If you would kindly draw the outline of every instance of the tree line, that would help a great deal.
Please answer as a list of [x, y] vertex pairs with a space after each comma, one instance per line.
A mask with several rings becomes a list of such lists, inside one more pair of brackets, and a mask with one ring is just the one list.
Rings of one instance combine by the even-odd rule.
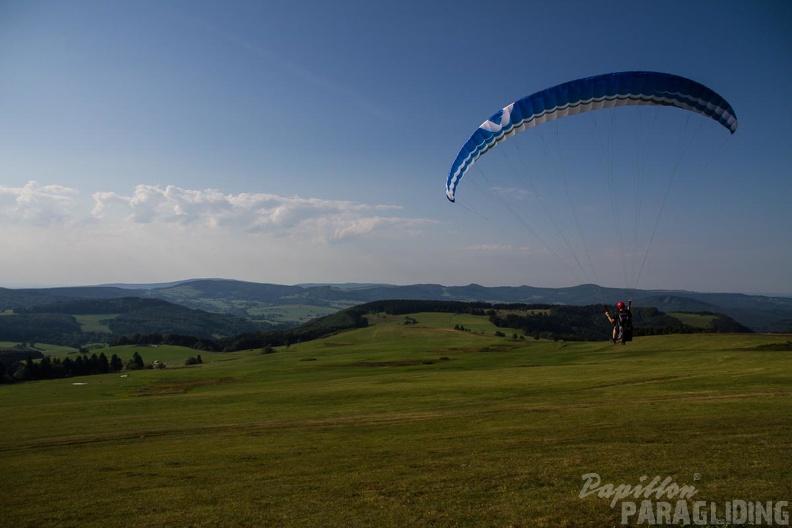
[[487, 310], [500, 309], [515, 309], [528, 306], [538, 309], [546, 309], [551, 305], [497, 304], [481, 302], [439, 301], [423, 300], [385, 300], [363, 304], [312, 320], [292, 328], [258, 332], [251, 332], [218, 338], [200, 337], [178, 334], [140, 333], [117, 338], [111, 342], [111, 346], [130, 345], [178, 345], [200, 350], [218, 352], [232, 352], [242, 350], [284, 346], [319, 339], [339, 332], [368, 326], [367, 314], [376, 313], [386, 313], [392, 315], [400, 315], [421, 312], [461, 313], [484, 316], [488, 314]]
[[135, 351], [131, 359], [124, 361], [117, 354], [113, 354], [109, 359], [104, 352], [89, 355], [85, 353], [79, 354], [73, 359], [69, 357], [61, 358], [46, 356], [36, 361], [29, 352], [25, 361], [18, 361], [8, 365], [0, 360], [0, 383], [8, 383], [28, 381], [54, 379], [120, 372], [124, 370], [139, 370], [147, 367], [139, 352]]
[[[584, 340], [610, 340], [612, 328], [604, 316], [604, 308], [600, 305], [579, 306], [540, 304], [470, 302], [426, 300], [382, 300], [359, 305], [327, 316], [312, 320], [291, 329], [248, 333], [218, 338], [199, 337], [176, 334], [137, 334], [116, 339], [111, 345], [142, 345], [163, 344], [183, 346], [199, 350], [223, 352], [282, 346], [323, 338], [338, 332], [368, 326], [367, 314], [384, 313], [391, 315], [402, 315], [424, 312], [435, 312], [487, 316], [496, 327], [518, 329], [523, 336], [543, 339]], [[679, 320], [652, 307], [633, 308], [634, 335], [728, 331], [732, 332], [751, 331], [721, 314], [710, 329], [695, 328], [685, 325]]]
[[309, 321], [291, 329], [260, 332], [253, 332], [218, 338], [198, 337], [179, 334], [137, 334], [118, 338], [112, 342], [110, 346], [131, 345], [177, 345], [204, 351], [223, 352], [232, 352], [242, 350], [284, 346], [317, 339], [345, 330], [366, 327], [369, 321], [364, 317], [369, 311], [362, 307], [354, 307], [330, 315]]
[[[495, 310], [488, 312], [490, 322], [499, 327], [519, 329], [524, 335], [536, 338], [559, 339], [572, 341], [603, 340], [610, 339], [612, 330], [610, 323], [605, 319], [603, 307], [599, 305], [579, 306], [551, 306], [546, 311], [540, 311], [499, 315]], [[699, 312], [700, 315], [710, 315], [714, 317], [710, 327], [706, 328], [688, 326], [678, 319], [651, 306], [632, 309], [634, 335], [639, 336], [696, 333], [727, 332], [752, 332], [747, 328], [725, 316], [708, 312]]]
[[[221, 337], [172, 333], [142, 332], [115, 338], [109, 345], [176, 345], [203, 351], [228, 352], [250, 349], [271, 349], [321, 338], [343, 331], [368, 326], [367, 314], [380, 313], [401, 315], [424, 312], [437, 312], [486, 316], [495, 326], [518, 330], [522, 336], [547, 339], [580, 340], [609, 340], [612, 328], [606, 319], [602, 305], [576, 306], [563, 305], [416, 300], [385, 300], [367, 303], [310, 321], [290, 329], [250, 332]], [[723, 331], [736, 332], [749, 330], [727, 317], [719, 314], [710, 329], [693, 328], [654, 308], [633, 308], [634, 335]], [[104, 365], [113, 361], [83, 354], [80, 366], [76, 362], [55, 364], [53, 360], [42, 366], [28, 368], [29, 375], [42, 379], [49, 375], [54, 377], [109, 372]], [[10, 376], [4, 366], [4, 379]]]

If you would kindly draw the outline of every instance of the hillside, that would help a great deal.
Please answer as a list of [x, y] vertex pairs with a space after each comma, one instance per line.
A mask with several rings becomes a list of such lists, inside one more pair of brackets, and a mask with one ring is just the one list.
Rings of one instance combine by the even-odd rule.
[[486, 287], [474, 284], [463, 286], [445, 286], [434, 284], [394, 285], [372, 284], [310, 285], [290, 286], [218, 279], [199, 279], [164, 285], [126, 285], [68, 288], [23, 289], [19, 290], [0, 288], [0, 311], [83, 298], [113, 298], [133, 296], [164, 300], [190, 308], [214, 313], [232, 315], [260, 323], [292, 326], [357, 305], [382, 300], [399, 299], [502, 303], [539, 303], [582, 306], [605, 302], [612, 304], [621, 299], [632, 298], [635, 307], [653, 307], [664, 312], [703, 312], [722, 313], [754, 331], [761, 332], [792, 332], [792, 298], [726, 293], [708, 293], [656, 290], [628, 290], [587, 285], [566, 288], [506, 287]]
[[[570, 306], [474, 303], [450, 301], [385, 300], [356, 306], [288, 329], [251, 333], [213, 339], [200, 339], [193, 343], [185, 341], [183, 336], [142, 336], [123, 340], [121, 344], [164, 344], [192, 346], [204, 350], [232, 352], [246, 349], [269, 348], [311, 341], [345, 331], [367, 327], [370, 320], [376, 320], [382, 313], [386, 316], [404, 316], [404, 325], [417, 323], [410, 316], [417, 313], [468, 314], [504, 330], [498, 333], [520, 339], [529, 338], [574, 341], [606, 341], [610, 339], [612, 328], [605, 317], [601, 306], [593, 305], [580, 307]], [[661, 312], [654, 308], [633, 309], [635, 336], [689, 333], [751, 333], [751, 330], [723, 315], [706, 312], [702, 315], [681, 313], [674, 316]]]
[[1, 385], [0, 411], [6, 419], [0, 433], [4, 527], [225, 526], [333, 527], [492, 526], [620, 526], [620, 506], [594, 494], [579, 499], [583, 475], [596, 471], [605, 483], [639, 484], [640, 475], [671, 477], [679, 485], [695, 485], [696, 499], [717, 504], [719, 520], [724, 518], [724, 504], [740, 496], [757, 504], [789, 498], [792, 364], [786, 337], [751, 334], [646, 336], [624, 347], [602, 342], [560, 342], [500, 338], [485, 316], [436, 312], [416, 314], [412, 324], [403, 316], [376, 314], [367, 327], [263, 353], [260, 349], [229, 354], [203, 352], [201, 365], [186, 365], [196, 351], [175, 347], [118, 347], [105, 352], [127, 360], [138, 350], [147, 363], [163, 359], [168, 368]]
[[27, 342], [44, 342], [78, 347], [91, 343], [109, 343], [123, 336], [132, 336], [138, 334], [180, 334], [204, 338], [221, 337], [270, 329], [274, 326], [254, 322], [230, 315], [213, 313], [192, 309], [162, 300], [133, 297], [114, 297], [58, 301], [47, 304], [38, 304], [18, 309], [0, 316], [0, 341]]
[[35, 289], [18, 289], [0, 288], [0, 312], [20, 308], [77, 299], [104, 299], [130, 296], [130, 291], [121, 288], [100, 286], [87, 286], [85, 287], [45, 288]]
[[[343, 331], [367, 326], [370, 318], [380, 313], [399, 316], [420, 313], [469, 314], [479, 316], [512, 335], [537, 339], [559, 339], [571, 341], [606, 340], [610, 338], [611, 327], [604, 317], [602, 305], [577, 306], [538, 304], [408, 300], [383, 300], [354, 306], [287, 328], [258, 323], [226, 314], [216, 314], [188, 308], [157, 299], [126, 297], [125, 298], [72, 300], [23, 308], [0, 316], [0, 341], [12, 343], [48, 343], [77, 347], [93, 344], [167, 344], [188, 346], [202, 350], [228, 351], [279, 346], [309, 341]], [[656, 309], [639, 307], [633, 310], [636, 336], [676, 333], [748, 333], [752, 331], [725, 315], [712, 312], [676, 312], [669, 314]]]

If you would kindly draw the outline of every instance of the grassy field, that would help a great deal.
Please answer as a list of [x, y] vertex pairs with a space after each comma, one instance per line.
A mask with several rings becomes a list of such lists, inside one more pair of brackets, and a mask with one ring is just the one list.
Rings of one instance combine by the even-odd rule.
[[167, 369], [0, 386], [0, 480], [2, 526], [26, 527], [437, 526], [620, 526], [620, 508], [595, 494], [580, 499], [584, 473], [598, 473], [604, 483], [637, 485], [641, 476], [658, 476], [697, 488], [696, 501], [790, 501], [792, 456], [792, 352], [756, 350], [760, 344], [787, 342], [788, 336], [740, 335], [693, 335], [638, 338], [626, 346], [603, 343], [570, 343], [498, 338], [485, 318], [444, 314], [412, 314], [417, 324], [404, 325], [405, 317], [372, 317], [372, 326], [264, 355], [257, 351], [222, 354], [202, 353], [203, 365], [176, 368], [197, 351], [174, 347], [109, 349], [126, 358], [137, 349], [146, 361], [167, 361]]
[[83, 332], [112, 333], [108, 325], [110, 321], [118, 316], [118, 314], [99, 314], [97, 315], [75, 315], [74, 317], [80, 325]]
[[275, 307], [267, 306], [246, 306], [244, 307], [249, 317], [255, 320], [267, 322], [275, 324], [285, 323], [304, 322], [316, 318], [332, 314], [338, 311], [340, 307], [321, 307], [305, 305], [280, 305]]
[[[64, 357], [69, 354], [77, 353], [79, 351], [75, 348], [66, 346], [41, 343], [35, 343], [33, 348], [45, 355]], [[0, 349], [12, 349], [19, 345], [19, 342], [7, 341], [0, 341]]]
[[696, 328], [711, 328], [712, 324], [718, 317], [714, 315], [710, 315], [690, 313], [678, 313], [672, 312], [667, 314], [674, 317], [686, 325]]

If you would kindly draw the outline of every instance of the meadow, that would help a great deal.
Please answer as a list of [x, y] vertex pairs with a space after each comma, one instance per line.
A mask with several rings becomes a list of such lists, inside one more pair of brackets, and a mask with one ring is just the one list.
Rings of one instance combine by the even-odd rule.
[[2, 525], [18, 527], [445, 526], [621, 526], [620, 508], [595, 494], [580, 498], [584, 474], [598, 473], [604, 483], [637, 485], [641, 476], [671, 478], [680, 485], [696, 486], [696, 501], [789, 501], [792, 496], [792, 351], [762, 349], [763, 345], [788, 342], [789, 336], [705, 334], [642, 337], [629, 344], [554, 342], [497, 337], [484, 316], [418, 313], [409, 317], [371, 316], [371, 326], [320, 340], [283, 347], [268, 355], [256, 350], [224, 354], [200, 352], [204, 364], [184, 367], [184, 360], [198, 351], [175, 347], [119, 347], [108, 350], [127, 359], [137, 350], [146, 361], [165, 361], [168, 368], [0, 386], [0, 484]]

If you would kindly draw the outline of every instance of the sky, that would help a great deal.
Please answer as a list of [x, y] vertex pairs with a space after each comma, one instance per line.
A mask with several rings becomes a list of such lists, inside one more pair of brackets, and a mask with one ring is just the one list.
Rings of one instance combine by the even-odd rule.
[[[206, 276], [269, 283], [365, 283], [564, 287], [590, 281], [613, 287], [777, 294], [792, 294], [792, 123], [783, 105], [792, 82], [792, 4], [787, 1], [616, 1], [590, 2], [371, 0], [221, 0], [1, 0], [0, 17], [0, 287], [166, 282]], [[561, 159], [565, 199], [532, 206], [550, 219], [567, 204], [581, 207], [571, 215], [577, 255], [553, 244], [560, 238], [538, 215], [514, 224], [483, 204], [507, 186], [496, 164], [477, 163], [486, 173], [471, 172], [468, 196], [463, 179], [455, 205], [446, 200], [444, 186], [450, 166], [463, 143], [484, 120], [511, 101], [556, 84], [596, 74], [631, 70], [661, 71], [688, 77], [713, 88], [733, 105], [740, 124], [734, 136], [698, 115], [691, 118], [694, 133], [714, 140], [706, 159], [631, 203], [634, 210], [649, 210], [636, 252], [615, 241], [613, 212], [620, 203], [577, 181], [604, 138], [598, 127], [580, 138], [561, 126], [576, 126], [572, 117], [527, 140], [557, 138], [562, 147], [526, 170], [540, 179], [555, 158]], [[638, 261], [638, 280], [618, 271], [625, 257]], [[607, 159], [631, 158], [630, 149], [618, 148]], [[662, 141], [653, 142], [649, 154], [663, 159]], [[677, 137], [673, 126], [656, 126], [667, 137]]]

